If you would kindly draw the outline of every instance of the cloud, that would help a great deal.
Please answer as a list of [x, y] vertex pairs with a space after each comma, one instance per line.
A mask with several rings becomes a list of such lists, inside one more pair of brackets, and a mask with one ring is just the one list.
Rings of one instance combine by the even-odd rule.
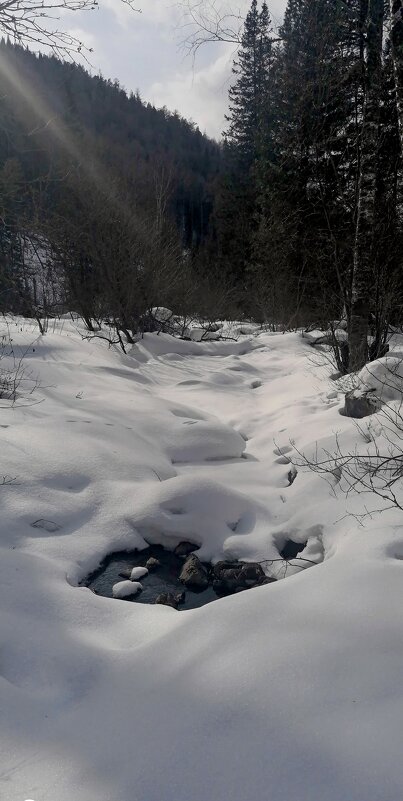
[[230, 83], [232, 59], [234, 52], [234, 46], [223, 45], [219, 55], [213, 62], [202, 68], [193, 70], [189, 68], [183, 73], [178, 72], [164, 81], [155, 82], [149, 89], [150, 100], [159, 107], [166, 106], [170, 109], [179, 111], [182, 115], [194, 120], [202, 130], [206, 130], [209, 135], [220, 138], [225, 122], [224, 118], [227, 107], [227, 96]]
[[[128, 3], [123, 0], [102, 0], [102, 6], [110, 10], [115, 16], [118, 23], [123, 27], [134, 24], [136, 25], [150, 22], [155, 25], [162, 24], [175, 24], [181, 14], [178, 2], [167, 2], [167, 0], [133, 0], [133, 9]], [[136, 13], [135, 9], [141, 10], [141, 18]]]
[[[178, 110], [184, 117], [191, 118], [210, 135], [219, 138], [225, 125], [224, 117], [227, 106], [227, 98], [231, 77], [231, 69], [234, 46], [223, 44], [206, 45], [201, 48], [193, 65], [191, 57], [186, 57], [179, 45], [187, 34], [183, 29], [183, 5], [186, 0], [134, 0], [134, 5], [143, 9], [141, 15], [131, 10], [123, 0], [100, 0], [100, 10], [88, 14], [77, 12], [73, 21], [80, 33], [80, 37], [94, 49], [90, 59], [93, 73], [101, 70], [105, 77], [117, 78], [127, 90], [139, 90], [143, 99], [159, 106], [166, 106], [171, 110]], [[250, 5], [250, 0], [199, 0], [206, 5], [216, 2], [217, 8], [245, 15]], [[280, 22], [287, 0], [272, 0], [269, 4], [275, 24]]]

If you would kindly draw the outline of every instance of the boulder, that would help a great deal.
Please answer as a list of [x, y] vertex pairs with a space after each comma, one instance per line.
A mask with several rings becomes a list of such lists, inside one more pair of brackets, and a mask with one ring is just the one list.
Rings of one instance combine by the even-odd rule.
[[161, 566], [161, 564], [159, 560], [154, 557], [150, 557], [147, 561], [145, 565], [146, 569], [151, 572]]
[[183, 557], [187, 556], [191, 553], [196, 550], [198, 546], [193, 543], [187, 541], [183, 541], [176, 546], [174, 550], [174, 554], [179, 557]]
[[138, 582], [133, 582], [129, 580], [119, 582], [113, 585], [112, 590], [112, 594], [114, 598], [120, 599], [124, 599], [129, 597], [135, 595], [142, 590], [142, 585]]
[[132, 578], [131, 577], [132, 568], [125, 568], [121, 570], [118, 575], [123, 578], [128, 579]]
[[137, 566], [132, 568], [130, 574], [130, 578], [132, 581], [136, 581], [147, 576], [148, 572], [147, 568], [139, 566]]
[[373, 414], [380, 410], [380, 402], [374, 394], [374, 390], [372, 389], [367, 390], [363, 389], [354, 389], [345, 394], [345, 407], [339, 412], [345, 416], [356, 419], [360, 419]]
[[205, 589], [209, 584], [208, 572], [196, 555], [192, 554], [188, 558], [184, 564], [180, 574], [179, 579], [185, 586], [201, 589]]
[[240, 590], [262, 585], [275, 580], [267, 578], [260, 564], [258, 563], [230, 562], [220, 561], [214, 567], [213, 573], [214, 577], [213, 582], [213, 589], [219, 593], [234, 593]]
[[177, 610], [179, 602], [178, 596], [171, 593], [162, 593], [157, 596], [154, 602], [156, 604], [166, 605], [171, 607]]

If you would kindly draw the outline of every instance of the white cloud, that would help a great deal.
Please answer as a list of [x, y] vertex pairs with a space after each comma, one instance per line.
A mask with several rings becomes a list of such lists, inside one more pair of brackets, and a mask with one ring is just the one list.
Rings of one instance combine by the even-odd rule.
[[[230, 45], [218, 44], [201, 47], [194, 66], [191, 57], [185, 57], [179, 46], [187, 34], [181, 27], [184, 0], [134, 0], [134, 5], [143, 9], [141, 15], [132, 10], [121, 0], [100, 0], [99, 11], [87, 14], [81, 12], [73, 17], [81, 38], [93, 48], [90, 60], [94, 72], [101, 70], [105, 77], [118, 78], [128, 91], [139, 89], [142, 97], [158, 106], [166, 106], [171, 110], [178, 110], [184, 117], [191, 118], [203, 129], [213, 136], [219, 137], [225, 124], [224, 117], [230, 80], [233, 49]], [[216, 2], [217, 8], [244, 15], [250, 6], [250, 0], [198, 0], [206, 5]], [[269, 3], [275, 24], [280, 22], [287, 0], [273, 0]]]
[[[178, 2], [168, 2], [165, 0], [133, 0], [133, 8], [121, 0], [103, 0], [101, 7], [107, 8], [112, 11], [120, 25], [125, 26], [135, 24], [142, 24], [142, 21], [150, 22], [154, 24], [173, 24], [178, 19], [180, 12]], [[135, 9], [139, 9], [141, 13], [141, 18], [136, 13]]]
[[222, 132], [225, 122], [224, 117], [227, 105], [227, 98], [231, 72], [232, 58], [234, 51], [234, 47], [226, 45], [218, 57], [206, 67], [187, 71], [170, 76], [164, 81], [155, 82], [150, 88], [149, 93], [151, 102], [158, 106], [166, 106], [172, 110], [178, 110], [182, 115], [194, 120], [202, 130], [206, 130], [209, 135], [219, 138]]

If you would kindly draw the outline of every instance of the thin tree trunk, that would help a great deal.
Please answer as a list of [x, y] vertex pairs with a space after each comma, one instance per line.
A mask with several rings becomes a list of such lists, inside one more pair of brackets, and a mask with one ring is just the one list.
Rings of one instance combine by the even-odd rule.
[[356, 371], [362, 368], [368, 359], [368, 330], [373, 277], [373, 253], [379, 130], [379, 111], [382, 82], [382, 52], [384, 9], [384, 0], [370, 0], [367, 23], [367, 40], [365, 74], [366, 91], [361, 140], [361, 158], [356, 232], [352, 289], [352, 298], [349, 331], [349, 371]]
[[403, 154], [403, 0], [390, 0], [391, 30], [391, 41], [396, 90], [397, 106], [401, 151]]

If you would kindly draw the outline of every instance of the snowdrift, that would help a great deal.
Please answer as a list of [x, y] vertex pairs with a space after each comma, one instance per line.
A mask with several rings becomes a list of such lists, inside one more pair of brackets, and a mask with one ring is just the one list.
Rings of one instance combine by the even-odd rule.
[[[101, 340], [83, 341], [79, 322], [65, 319], [43, 338], [31, 322], [10, 322], [14, 357], [3, 356], [2, 368], [24, 355], [25, 376], [14, 406], [2, 399], [0, 473], [9, 478], [1, 490], [0, 545], [0, 702], [1, 798], [47, 801], [207, 801], [397, 801], [403, 792], [400, 740], [403, 700], [401, 687], [403, 583], [403, 541], [400, 514], [393, 509], [359, 523], [368, 499], [352, 495], [347, 501], [339, 487], [300, 467], [290, 483], [294, 447], [309, 454], [331, 448], [337, 431], [343, 446], [353, 448], [363, 435], [353, 421], [339, 415], [343, 393], [329, 380], [330, 366], [311, 365], [311, 347], [297, 335], [264, 335], [235, 342], [185, 342], [149, 334], [126, 355]], [[197, 610], [178, 612], [165, 606], [149, 606], [123, 600], [129, 581], [115, 591], [121, 598], [100, 598], [78, 583], [107, 553], [157, 542], [172, 548], [185, 538], [200, 546], [203, 558], [261, 560], [274, 576], [281, 566], [280, 551], [288, 538], [308, 545], [302, 555], [318, 565], [296, 564], [285, 580], [223, 599]]]

